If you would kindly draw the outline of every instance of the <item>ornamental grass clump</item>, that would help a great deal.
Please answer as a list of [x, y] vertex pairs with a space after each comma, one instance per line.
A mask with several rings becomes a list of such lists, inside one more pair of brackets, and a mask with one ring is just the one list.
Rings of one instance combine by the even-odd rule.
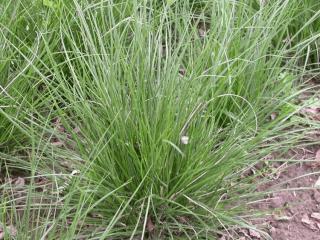
[[[295, 114], [299, 108], [294, 100], [299, 93], [299, 79], [308, 69], [297, 64], [297, 59], [306, 58], [305, 51], [315, 38], [306, 36], [294, 47], [285, 41], [290, 27], [296, 16], [299, 1], [273, 1], [262, 6], [249, 1], [90, 1], [82, 0], [50, 4], [46, 1], [45, 23], [39, 31], [43, 31], [39, 39], [40, 48], [35, 57], [37, 63], [29, 63], [32, 75], [42, 87], [38, 92], [38, 102], [24, 119], [26, 126], [20, 126], [30, 136], [30, 145], [24, 150], [33, 149], [28, 165], [34, 180], [39, 174], [54, 183], [46, 196], [53, 202], [38, 207], [38, 215], [45, 219], [44, 224], [32, 230], [32, 235], [52, 239], [75, 239], [83, 237], [87, 239], [196, 239], [214, 239], [218, 232], [235, 225], [254, 228], [247, 222], [246, 202], [257, 198], [256, 185], [244, 172], [267, 155], [275, 151], [284, 151], [303, 137], [301, 133], [312, 128], [292, 129], [301, 121]], [[55, 216], [45, 218], [43, 213], [53, 209]], [[15, 117], [11, 117], [12, 122], [20, 123]], [[35, 194], [35, 188], [28, 193]], [[24, 55], [25, 60], [32, 58]]]

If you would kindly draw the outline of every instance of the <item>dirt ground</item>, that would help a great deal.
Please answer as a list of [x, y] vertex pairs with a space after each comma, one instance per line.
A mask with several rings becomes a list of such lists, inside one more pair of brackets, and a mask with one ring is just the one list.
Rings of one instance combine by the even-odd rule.
[[282, 162], [273, 163], [272, 167], [279, 170], [271, 181], [258, 187], [256, 191], [263, 192], [272, 192], [262, 199], [250, 205], [253, 211], [258, 211], [262, 213], [260, 217], [250, 221], [258, 229], [270, 235], [265, 237], [262, 232], [240, 228], [232, 230], [232, 236], [223, 232], [219, 240], [261, 240], [265, 239], [280, 240], [320, 240], [320, 146], [314, 146], [307, 149], [299, 149], [291, 150], [288, 154], [291, 159], [303, 160], [295, 164], [289, 164]]
[[[269, 209], [271, 214], [261, 219], [260, 224], [267, 226], [267, 231], [273, 240], [320, 240], [320, 145], [314, 145], [306, 148], [294, 149], [288, 152], [288, 159], [302, 160], [296, 164], [289, 164], [279, 171], [278, 177], [272, 181], [266, 189], [276, 190], [281, 188], [281, 191], [272, 193], [264, 201], [252, 206], [256, 209], [261, 210]], [[320, 121], [320, 99], [319, 106], [308, 107], [304, 112], [305, 116], [317, 121]], [[302, 102], [311, 97], [318, 99], [319, 85], [318, 79], [312, 79], [308, 84], [313, 85], [315, 90], [312, 94], [302, 97]], [[320, 142], [320, 128], [313, 136], [314, 142]], [[259, 239], [259, 234], [256, 235], [248, 233], [249, 239]], [[281, 169], [282, 166], [279, 162], [277, 168]]]
[[[320, 240], [320, 188], [318, 189], [314, 188], [319, 180], [320, 162], [320, 158], [318, 162], [308, 162], [295, 164], [287, 167], [280, 173], [278, 179], [275, 179], [269, 187], [273, 190], [280, 188], [285, 189], [278, 192], [273, 193], [264, 201], [253, 206], [255, 209], [262, 210], [269, 209], [271, 213], [270, 216], [266, 216], [265, 219], [261, 219], [261, 224], [267, 225], [267, 230], [273, 240]], [[290, 153], [295, 159], [308, 160], [316, 159], [320, 157], [320, 150], [314, 147], [313, 149], [295, 150]], [[254, 235], [251, 239], [255, 239]]]
[[[265, 213], [260, 218], [251, 221], [257, 228], [267, 233], [272, 240], [320, 240], [320, 144], [316, 144], [310, 147], [290, 150], [285, 158], [297, 160], [297, 164], [289, 164], [285, 162], [273, 162], [274, 155], [269, 159], [274, 169], [278, 169], [276, 176], [273, 180], [263, 185], [258, 187], [257, 191], [263, 192], [266, 191], [271, 193], [260, 201], [251, 205], [251, 208]], [[319, 79], [313, 79], [308, 84], [315, 86], [313, 93], [301, 96], [301, 101], [305, 101], [313, 97], [319, 99], [319, 106], [314, 106], [303, 110], [302, 114], [317, 121], [320, 121], [320, 99], [318, 97], [320, 83]], [[223, 234], [219, 240], [237, 239], [238, 240], [265, 239], [262, 233], [254, 230], [241, 229], [237, 229], [234, 236], [227, 236]], [[320, 129], [315, 132], [313, 139], [315, 143], [320, 143]]]

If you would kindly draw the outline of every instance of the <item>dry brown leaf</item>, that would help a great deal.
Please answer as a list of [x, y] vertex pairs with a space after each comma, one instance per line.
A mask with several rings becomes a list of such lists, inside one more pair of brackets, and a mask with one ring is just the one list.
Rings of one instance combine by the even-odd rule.
[[56, 142], [52, 142], [51, 145], [55, 146], [60, 147], [64, 145], [64, 142], [60, 141], [54, 141]]
[[99, 213], [97, 213], [93, 212], [89, 214], [92, 218], [98, 218], [102, 219], [103, 217], [103, 215]]
[[17, 187], [23, 187], [25, 185], [25, 181], [24, 178], [19, 177], [14, 181], [14, 185]]
[[185, 224], [189, 223], [188, 222], [188, 219], [186, 217], [182, 216], [181, 216], [179, 217], [178, 218], [179, 222]]
[[7, 227], [9, 232], [12, 237], [15, 237], [17, 234], [17, 229], [12, 225], [11, 225]]
[[152, 221], [151, 217], [148, 217], [147, 222], [147, 229], [149, 233], [153, 232], [155, 228], [155, 226]]

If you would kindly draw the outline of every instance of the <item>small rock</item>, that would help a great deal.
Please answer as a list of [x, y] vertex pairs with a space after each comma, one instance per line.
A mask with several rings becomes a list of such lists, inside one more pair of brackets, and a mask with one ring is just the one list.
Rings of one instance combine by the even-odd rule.
[[75, 176], [80, 174], [80, 171], [78, 170], [73, 170], [71, 174], [71, 176]]
[[314, 198], [317, 203], [320, 203], [320, 192], [316, 190], [316, 192], [315, 190], [313, 196]]
[[187, 136], [182, 136], [181, 139], [181, 143], [185, 145], [187, 145], [189, 142], [189, 137]]
[[314, 185], [314, 187], [319, 188], [320, 188], [320, 176]]
[[320, 231], [320, 224], [318, 223], [316, 223], [317, 226]]
[[94, 218], [98, 218], [102, 219], [103, 217], [103, 215], [99, 213], [98, 213], [93, 212], [89, 214], [90, 216]]
[[271, 113], [270, 117], [272, 121], [275, 120], [278, 114], [274, 112], [272, 113]]
[[312, 213], [311, 216], [311, 218], [313, 218], [317, 220], [320, 220], [320, 213]]
[[260, 239], [261, 237], [260, 233], [252, 229], [249, 229], [249, 235], [252, 237]]
[[315, 156], [315, 160], [320, 162], [320, 149], [318, 149]]
[[308, 225], [310, 225], [314, 222], [312, 222], [307, 214], [304, 214], [301, 220], [302, 223]]
[[275, 227], [271, 227], [269, 231], [270, 231], [271, 235], [272, 234], [276, 233], [276, 228]]
[[185, 76], [186, 74], [186, 70], [185, 69], [181, 67], [179, 70], [179, 73], [181, 76]]
[[207, 34], [207, 33], [204, 29], [200, 28], [199, 27], [198, 31], [200, 38], [205, 38]]
[[317, 228], [314, 223], [314, 222], [310, 220], [309, 216], [307, 214], [303, 215], [303, 216], [301, 220], [302, 223], [306, 226], [312, 230], [317, 230]]

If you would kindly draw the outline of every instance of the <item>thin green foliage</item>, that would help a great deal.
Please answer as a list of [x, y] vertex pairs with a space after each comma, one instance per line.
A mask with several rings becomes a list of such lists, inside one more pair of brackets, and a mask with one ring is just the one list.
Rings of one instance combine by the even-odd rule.
[[[8, 132], [2, 141], [18, 136], [7, 129], [16, 128], [28, 139], [18, 143], [19, 156], [15, 154], [16, 162], [10, 159], [10, 152], [0, 155], [7, 172], [11, 169], [25, 168], [30, 180], [28, 190], [23, 200], [27, 207], [25, 211], [17, 211], [15, 199], [8, 192], [15, 192], [16, 186], [2, 187], [7, 197], [2, 199], [0, 221], [19, 224], [18, 237], [25, 239], [91, 239], [199, 239], [215, 239], [217, 231], [236, 225], [251, 227], [242, 218], [245, 202], [240, 199], [254, 197], [255, 183], [241, 177], [246, 168], [275, 150], [284, 151], [303, 138], [302, 133], [312, 131], [313, 125], [295, 131], [291, 128], [300, 124], [299, 119], [293, 117], [299, 108], [294, 101], [299, 92], [298, 79], [309, 70], [306, 52], [316, 41], [319, 31], [308, 28], [318, 19], [319, 9], [304, 16], [311, 22], [297, 29], [292, 27], [299, 19], [301, 6], [298, 1], [276, 1], [263, 5], [253, 1], [121, 1], [75, 1], [36, 2], [42, 14], [32, 31], [33, 37], [25, 38], [21, 31], [14, 28], [24, 25], [14, 20], [15, 26], [8, 26], [8, 18], [1, 19], [2, 39], [11, 52], [0, 51], [5, 62], [0, 66], [7, 71], [2, 89], [15, 89], [11, 94], [22, 114], [9, 103], [8, 97], [1, 98], [2, 106], [10, 106], [8, 110], [1, 108], [1, 128]], [[10, 53], [24, 63], [13, 73], [9, 65]], [[288, 44], [284, 39], [296, 34], [296, 42]], [[22, 12], [29, 16], [30, 10], [23, 4]], [[39, 175], [48, 182], [39, 185]], [[273, 112], [277, 113], [277, 119], [269, 119]], [[306, 60], [300, 67], [298, 59]]]

